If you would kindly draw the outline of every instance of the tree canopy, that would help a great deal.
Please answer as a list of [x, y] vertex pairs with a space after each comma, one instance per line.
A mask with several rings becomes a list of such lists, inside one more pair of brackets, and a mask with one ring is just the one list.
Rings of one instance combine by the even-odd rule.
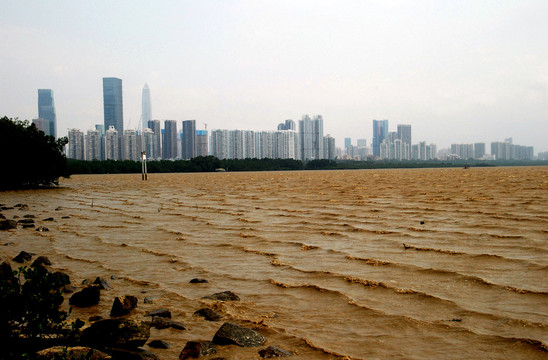
[[7, 189], [46, 186], [57, 184], [59, 177], [68, 177], [69, 174], [63, 149], [68, 142], [66, 137], [56, 139], [52, 136], [48, 136], [42, 131], [37, 129], [35, 125], [25, 121], [3, 117], [0, 121], [0, 154], [4, 157], [0, 165], [2, 169], [0, 179], [0, 189]]

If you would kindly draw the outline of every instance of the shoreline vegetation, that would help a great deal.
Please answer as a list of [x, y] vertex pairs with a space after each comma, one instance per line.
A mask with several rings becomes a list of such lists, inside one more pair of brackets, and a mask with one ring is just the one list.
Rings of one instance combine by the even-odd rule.
[[[450, 161], [438, 160], [411, 160], [397, 161], [379, 160], [363, 161], [341, 160], [312, 160], [304, 162], [299, 160], [289, 159], [219, 159], [212, 156], [199, 157], [188, 160], [147, 160], [148, 173], [175, 173], [198, 172], [213, 172], [219, 169], [234, 172], [257, 171], [287, 171], [310, 170], [347, 170], [370, 169], [398, 169], [421, 168], [484, 167], [517, 166], [548, 166], [548, 160], [498, 160], [493, 161], [473, 160], [454, 160]], [[129, 160], [95, 160], [89, 161], [83, 160], [67, 159], [67, 167], [70, 174], [120, 174], [141, 173], [141, 162]]]

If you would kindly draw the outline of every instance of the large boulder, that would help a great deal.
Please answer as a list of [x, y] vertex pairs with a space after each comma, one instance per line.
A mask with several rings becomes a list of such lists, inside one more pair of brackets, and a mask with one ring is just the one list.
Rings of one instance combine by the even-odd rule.
[[15, 281], [16, 279], [15, 275], [9, 262], [3, 261], [0, 265], [0, 280]]
[[80, 347], [82, 346], [75, 347], [55, 346], [57, 347], [48, 348], [37, 352], [34, 358], [36, 360], [45, 360], [68, 359], [78, 359], [101, 360], [108, 360], [113, 358], [105, 353], [98, 350], [87, 347]]
[[261, 357], [263, 358], [284, 357], [292, 356], [293, 354], [290, 352], [286, 350], [279, 348], [275, 346], [268, 346], [267, 348], [263, 349], [258, 352]]
[[240, 301], [240, 298], [234, 293], [230, 291], [223, 291], [225, 292], [221, 292], [213, 294], [208, 296], [202, 297], [202, 299], [216, 300], [221, 301]]
[[82, 332], [82, 342], [93, 346], [131, 349], [139, 347], [144, 345], [150, 336], [150, 325], [144, 322], [126, 319], [105, 319], [93, 323]]
[[188, 341], [185, 346], [180, 355], [179, 354], [179, 359], [182, 360], [192, 358], [197, 358], [217, 353], [217, 349], [213, 343], [209, 341]]
[[13, 261], [20, 263], [24, 263], [29, 261], [33, 258], [32, 257], [34, 254], [23, 251], [21, 251], [14, 259], [13, 257]]
[[69, 299], [69, 304], [79, 307], [87, 307], [95, 305], [99, 303], [100, 297], [100, 290], [98, 286], [88, 286], [80, 291], [73, 294]]
[[111, 311], [110, 316], [114, 317], [123, 316], [128, 314], [137, 307], [138, 300], [135, 296], [127, 295], [125, 296], [121, 296], [114, 299]]
[[221, 345], [231, 345], [233, 344], [244, 347], [250, 347], [259, 346], [263, 345], [266, 340], [261, 334], [254, 330], [247, 328], [242, 327], [236, 324], [228, 322], [225, 322], [221, 327], [216, 333], [212, 341], [214, 344]]
[[0, 223], [0, 230], [5, 230], [16, 229], [17, 227], [17, 222], [13, 220], [1, 220]]
[[45, 256], [39, 256], [39, 257], [35, 259], [31, 266], [34, 267], [43, 266], [47, 266], [51, 265], [51, 263], [49, 259]]
[[192, 315], [202, 317], [206, 320], [209, 321], [217, 321], [221, 319], [221, 315], [220, 315], [214, 311], [208, 308], [203, 308], [193, 313], [195, 314]]

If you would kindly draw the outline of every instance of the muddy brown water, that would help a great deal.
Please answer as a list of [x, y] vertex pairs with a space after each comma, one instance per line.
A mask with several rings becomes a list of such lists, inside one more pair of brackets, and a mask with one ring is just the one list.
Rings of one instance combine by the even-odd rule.
[[[383, 170], [175, 174], [151, 174], [148, 182], [141, 181], [140, 175], [84, 175], [62, 180], [60, 189], [0, 193], [0, 203], [11, 206], [26, 202], [30, 209], [2, 211], [7, 218], [34, 213], [37, 225], [49, 227], [49, 232], [20, 229], [0, 232], [2, 258], [13, 258], [21, 249], [50, 257], [54, 268], [67, 270], [75, 284], [100, 276], [108, 279], [113, 289], [103, 291], [100, 305], [89, 309], [74, 309], [72, 317], [108, 316], [115, 295], [136, 295], [140, 300], [132, 318], [143, 319], [146, 311], [170, 307], [174, 319], [187, 324], [189, 330], [153, 329], [151, 337], [172, 343], [168, 350], [150, 349], [163, 359], [176, 359], [187, 340], [210, 339], [225, 320], [257, 329], [268, 338], [265, 345], [275, 345], [295, 353], [295, 358], [316, 359], [350, 358], [357, 359], [548, 359], [548, 167], [500, 168]], [[258, 359], [257, 348], [222, 347], [217, 355], [235, 359]], [[240, 296], [241, 302], [214, 302], [200, 297], [229, 289]], [[193, 315], [194, 311], [209, 306], [224, 317], [220, 322], [209, 322]], [[188, 284], [192, 278], [208, 279], [207, 284]], [[154, 304], [144, 304], [144, 297], [153, 299]], [[54, 222], [42, 221], [53, 216]]]

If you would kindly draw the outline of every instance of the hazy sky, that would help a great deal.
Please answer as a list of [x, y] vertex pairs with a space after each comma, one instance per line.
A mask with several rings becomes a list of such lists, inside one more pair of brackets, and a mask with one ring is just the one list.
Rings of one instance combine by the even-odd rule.
[[343, 137], [364, 138], [371, 144], [372, 119], [388, 119], [392, 132], [399, 123], [412, 124], [413, 142], [424, 141], [436, 143], [439, 149], [454, 143], [491, 142], [513, 137], [515, 144], [535, 146], [535, 153], [548, 149], [548, 1], [477, 1], [414, 1], [410, 0], [346, 1], [295, 0], [211, 1], [54, 1], [0, 0], [0, 115], [30, 119], [37, 117], [37, 88], [53, 88], [58, 122], [58, 135], [65, 135], [70, 127], [85, 131], [103, 121], [102, 77], [123, 78], [125, 128], [137, 128], [141, 112], [141, 91], [146, 82], [150, 87], [153, 119], [197, 119], [197, 128], [231, 129], [273, 130], [286, 119], [299, 120], [303, 114], [324, 115], [324, 133], [336, 137], [337, 146], [343, 146]]

